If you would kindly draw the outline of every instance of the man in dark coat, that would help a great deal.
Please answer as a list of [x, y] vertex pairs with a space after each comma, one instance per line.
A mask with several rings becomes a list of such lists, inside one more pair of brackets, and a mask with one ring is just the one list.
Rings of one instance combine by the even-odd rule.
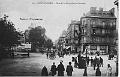
[[62, 63], [61, 61], [57, 68], [58, 74], [58, 76], [64, 76], [64, 73], [65, 69], [63, 64]]
[[91, 66], [93, 66], [93, 58], [91, 56]]
[[89, 66], [89, 61], [90, 61], [89, 57], [87, 57], [87, 66]]
[[96, 58], [93, 59], [93, 65], [95, 71], [96, 63]]
[[103, 60], [100, 56], [100, 66], [104, 67], [103, 66]]
[[97, 67], [96, 72], [96, 76], [101, 76], [101, 72], [99, 68], [99, 67]]
[[49, 53], [48, 55], [48, 51], [46, 54], [48, 60]]
[[52, 74], [52, 76], [56, 75], [57, 68], [56, 67], [55, 63], [53, 63], [52, 67], [51, 65], [51, 70], [50, 70]]
[[71, 64], [71, 62], [69, 62], [69, 66], [68, 64], [66, 70], [68, 76], [72, 76], [73, 68]]
[[48, 71], [46, 67], [44, 66], [41, 73], [41, 76], [48, 76]]

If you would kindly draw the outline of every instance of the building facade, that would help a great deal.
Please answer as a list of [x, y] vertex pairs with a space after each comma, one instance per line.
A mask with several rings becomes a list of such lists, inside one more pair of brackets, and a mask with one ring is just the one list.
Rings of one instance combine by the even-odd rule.
[[113, 49], [115, 45], [116, 29], [116, 18], [114, 14], [114, 8], [112, 8], [112, 9], [108, 11], [104, 11], [103, 8], [99, 8], [99, 10], [96, 9], [96, 7], [91, 7], [89, 12], [85, 15], [80, 19], [81, 23], [80, 27], [81, 29], [81, 42], [80, 40], [81, 46], [81, 51], [83, 51], [83, 45], [86, 44], [88, 45], [86, 47], [89, 53], [96, 53], [96, 51], [100, 52], [101, 53], [109, 53], [113, 52], [113, 51], [112, 47]]
[[80, 30], [79, 32], [80, 21], [74, 21], [76, 20], [72, 21], [70, 21], [72, 22], [68, 25], [66, 39], [66, 46], [69, 46], [71, 50], [70, 51], [74, 52], [78, 52], [78, 48], [79, 38], [78, 39], [79, 35]]

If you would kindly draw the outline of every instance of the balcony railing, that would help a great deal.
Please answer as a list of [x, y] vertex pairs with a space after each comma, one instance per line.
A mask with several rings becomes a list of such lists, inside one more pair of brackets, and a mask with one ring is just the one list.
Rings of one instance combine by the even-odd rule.
[[105, 34], [101, 33], [93, 33], [90, 35], [95, 36], [99, 36], [103, 37], [107, 36], [110, 37], [114, 37], [116, 35], [113, 33], [103, 33]]
[[116, 26], [114, 25], [112, 26], [108, 25], [102, 26], [104, 25], [92, 25], [91, 24], [92, 28], [96, 28], [107, 29], [114, 29], [112, 30], [116, 29]]

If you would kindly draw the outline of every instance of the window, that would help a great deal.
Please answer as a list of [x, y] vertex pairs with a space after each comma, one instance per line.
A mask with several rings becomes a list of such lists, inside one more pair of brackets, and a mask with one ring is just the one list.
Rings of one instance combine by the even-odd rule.
[[106, 32], [107, 34], [110, 33], [110, 30], [106, 30], [105, 34]]
[[93, 41], [91, 42], [95, 43], [96, 42], [96, 38], [94, 36], [92, 39]]
[[90, 24], [93, 25], [93, 21], [90, 21]]
[[102, 23], [103, 27], [105, 27], [105, 22]]
[[83, 20], [83, 27], [85, 24], [85, 20]]
[[113, 24], [113, 23], [111, 21], [110, 26], [111, 28]]
[[82, 34], [84, 34], [84, 29], [82, 29]]
[[105, 38], [101, 38], [101, 42], [105, 42]]
[[113, 25], [116, 25], [116, 22], [114, 20]]
[[97, 46], [95, 45], [91, 45], [90, 48], [92, 50], [97, 50]]
[[100, 34], [100, 29], [97, 29], [96, 32], [98, 34]]
[[94, 28], [93, 30], [93, 34], [96, 34], [96, 30]]
[[86, 42], [86, 38], [84, 37], [82, 37], [82, 42]]
[[106, 46], [100, 46], [100, 50], [106, 50]]
[[98, 36], [96, 39], [96, 42], [100, 42], [100, 40]]
[[105, 34], [105, 30], [103, 28], [102, 30], [102, 34]]

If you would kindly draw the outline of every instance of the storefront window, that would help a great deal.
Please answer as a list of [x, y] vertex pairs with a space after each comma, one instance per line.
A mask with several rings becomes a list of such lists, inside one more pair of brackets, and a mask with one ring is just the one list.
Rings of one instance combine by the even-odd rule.
[[100, 46], [100, 50], [106, 50], [106, 46]]
[[91, 45], [90, 48], [92, 50], [97, 50], [97, 46], [95, 45]]

